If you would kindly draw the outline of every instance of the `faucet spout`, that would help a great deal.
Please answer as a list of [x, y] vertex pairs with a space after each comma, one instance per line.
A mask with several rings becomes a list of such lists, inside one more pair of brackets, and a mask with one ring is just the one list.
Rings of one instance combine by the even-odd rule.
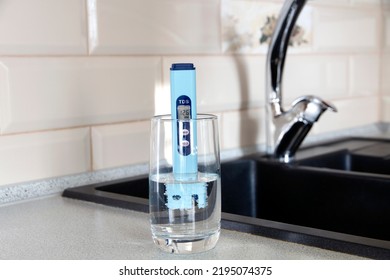
[[331, 104], [324, 101], [318, 97], [312, 96], [304, 96], [298, 98], [292, 103], [292, 107], [290, 110], [286, 111], [279, 115], [274, 117], [273, 122], [275, 126], [274, 132], [275, 140], [275, 148], [273, 155], [278, 159], [286, 163], [292, 161], [296, 152], [314, 124], [319, 118], [323, 112], [329, 109], [337, 113], [337, 109]]
[[337, 110], [331, 103], [323, 101], [321, 98], [309, 95], [300, 97], [293, 102], [290, 110], [284, 110], [282, 103], [282, 79], [285, 60], [290, 37], [297, 19], [307, 0], [286, 0], [283, 6], [280, 14], [270, 44], [266, 64], [266, 94], [267, 140], [267, 153], [284, 162], [289, 162], [293, 159], [296, 152], [306, 136], [309, 132], [314, 122], [318, 121], [323, 112], [329, 109], [336, 112]]

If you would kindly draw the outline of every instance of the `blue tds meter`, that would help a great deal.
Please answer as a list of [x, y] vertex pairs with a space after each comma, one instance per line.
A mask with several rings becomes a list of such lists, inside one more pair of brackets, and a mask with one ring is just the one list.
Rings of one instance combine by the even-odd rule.
[[196, 143], [196, 123], [190, 120], [196, 119], [196, 85], [195, 68], [193, 64], [187, 63], [182, 63], [180, 64], [173, 64], [171, 68], [171, 109], [172, 119], [176, 119], [176, 124], [173, 128], [174, 139], [173, 158], [173, 170], [175, 178], [180, 179], [190, 179], [197, 175], [197, 156], [195, 151]]
[[205, 183], [197, 182], [198, 173], [197, 150], [197, 133], [196, 120], [197, 116], [196, 105], [196, 81], [195, 68], [192, 63], [179, 63], [177, 64], [172, 64], [170, 71], [171, 97], [171, 114], [174, 121], [172, 126], [173, 152], [173, 169], [174, 183], [170, 183], [166, 184], [167, 207], [171, 209], [190, 209], [196, 205], [200, 208], [207, 207], [207, 187]]

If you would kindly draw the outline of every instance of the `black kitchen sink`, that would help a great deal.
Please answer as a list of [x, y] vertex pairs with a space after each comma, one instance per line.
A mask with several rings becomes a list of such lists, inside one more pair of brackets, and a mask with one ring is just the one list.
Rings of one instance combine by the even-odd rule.
[[[349, 138], [321, 144], [303, 149], [298, 153], [296, 162], [289, 164], [280, 163], [261, 155], [254, 155], [221, 164], [222, 193], [222, 227], [225, 228], [318, 247], [378, 259], [390, 259], [390, 140]], [[67, 189], [63, 196], [86, 200], [113, 206], [148, 212], [148, 180], [146, 175], [139, 177]]]
[[388, 175], [390, 168], [390, 158], [381, 158], [356, 154], [354, 154], [347, 150], [345, 150], [321, 156], [310, 158], [299, 163], [304, 166], [308, 166], [332, 169], [346, 171], [364, 173], [381, 174]]

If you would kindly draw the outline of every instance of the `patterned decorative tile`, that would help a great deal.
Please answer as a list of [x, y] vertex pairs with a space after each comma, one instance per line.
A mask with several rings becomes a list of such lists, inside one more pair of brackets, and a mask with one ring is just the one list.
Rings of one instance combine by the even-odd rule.
[[[281, 9], [281, 5], [263, 1], [222, 0], [221, 4], [222, 44], [222, 51], [228, 53], [266, 53], [268, 48], [269, 42], [276, 24], [276, 21]], [[311, 44], [312, 22], [312, 10], [310, 6], [306, 6], [301, 13], [298, 19], [290, 41], [292, 51], [303, 50], [310, 49]]]

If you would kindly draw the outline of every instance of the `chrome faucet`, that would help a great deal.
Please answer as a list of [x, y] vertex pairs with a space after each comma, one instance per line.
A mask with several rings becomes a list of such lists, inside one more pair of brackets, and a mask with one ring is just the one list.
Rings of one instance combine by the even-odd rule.
[[283, 162], [290, 162], [304, 139], [310, 130], [314, 122], [318, 120], [322, 113], [328, 109], [335, 112], [338, 110], [334, 106], [318, 97], [312, 96], [303, 96], [296, 99], [289, 110], [285, 111], [282, 105], [282, 78], [285, 59], [290, 37], [297, 19], [307, 0], [286, 0], [283, 6], [280, 14], [270, 44], [266, 64], [266, 136], [267, 154], [272, 156]]

